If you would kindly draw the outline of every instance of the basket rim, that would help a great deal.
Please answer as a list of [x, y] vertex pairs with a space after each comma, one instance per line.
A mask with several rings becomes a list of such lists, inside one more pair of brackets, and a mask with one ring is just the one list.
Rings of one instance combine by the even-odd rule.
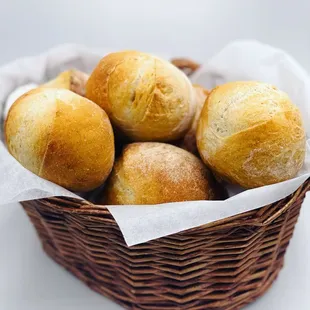
[[[222, 219], [186, 230], [180, 232], [186, 232], [198, 229], [214, 228], [218, 229], [223, 228], [230, 228], [238, 225], [256, 227], [266, 226], [276, 219], [287, 210], [299, 199], [305, 195], [307, 191], [310, 191], [310, 178], [308, 178], [294, 193], [276, 202], [259, 208]], [[98, 205], [85, 200], [67, 197], [51, 197], [21, 203], [26, 205], [32, 202], [37, 201], [46, 206], [62, 213], [93, 216], [110, 216], [112, 221], [118, 226], [118, 225], [113, 216], [105, 205]], [[263, 214], [272, 207], [278, 208], [275, 213], [268, 217], [263, 221], [257, 221], [257, 212]]]

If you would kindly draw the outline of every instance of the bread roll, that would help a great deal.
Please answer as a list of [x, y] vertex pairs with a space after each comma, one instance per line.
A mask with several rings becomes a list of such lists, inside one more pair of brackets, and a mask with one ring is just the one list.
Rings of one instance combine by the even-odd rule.
[[122, 204], [120, 205], [132, 204], [136, 205], [145, 204], [156, 204], [181, 201], [196, 200], [203, 200], [215, 198], [213, 185], [211, 176], [205, 166], [197, 157], [182, 149], [168, 144], [151, 142], [145, 143], [136, 143], [130, 144], [124, 148], [122, 156], [116, 162], [108, 182], [103, 202], [114, 205]]
[[180, 146], [182, 148], [194, 154], [198, 154], [198, 152], [196, 142], [196, 135], [197, 127], [201, 112], [202, 109], [209, 92], [201, 86], [196, 84], [197, 85], [193, 85], [194, 89], [195, 101], [196, 102], [195, 107], [195, 113], [191, 126], [189, 130], [181, 141]]
[[91, 75], [86, 86], [86, 97], [95, 102], [106, 111], [110, 118], [113, 125], [117, 127], [126, 135], [134, 141], [166, 141], [175, 140], [183, 136], [190, 126], [194, 115], [195, 105], [193, 98], [193, 91], [192, 86], [186, 75], [169, 62], [160, 59], [151, 55], [134, 51], [128, 51], [110, 54], [102, 59]]
[[292, 104], [287, 94], [268, 84], [256, 82], [232, 82], [215, 88], [208, 97], [200, 116], [197, 133], [198, 150], [204, 162], [222, 178], [247, 188], [252, 188], [287, 180], [295, 176], [303, 164], [305, 153], [305, 132], [303, 128], [301, 115], [297, 107]]
[[5, 104], [4, 114], [4, 118], [5, 120], [11, 107], [16, 100], [22, 95], [29, 91], [38, 87], [38, 85], [33, 83], [29, 83], [31, 84], [22, 85], [24, 86], [19, 87], [12, 92], [7, 99], [6, 103]]
[[23, 166], [39, 176], [74, 191], [85, 191], [93, 189], [103, 183], [111, 171], [114, 160], [114, 144], [112, 127], [106, 113], [94, 103], [68, 90], [47, 88], [38, 88], [23, 95], [14, 103], [9, 112], [5, 125], [5, 133], [8, 150]]
[[41, 87], [56, 88], [62, 88], [70, 90], [82, 96], [85, 96], [85, 89], [86, 83], [89, 77], [87, 74], [78, 70], [73, 69], [61, 73], [54, 79], [42, 85]]

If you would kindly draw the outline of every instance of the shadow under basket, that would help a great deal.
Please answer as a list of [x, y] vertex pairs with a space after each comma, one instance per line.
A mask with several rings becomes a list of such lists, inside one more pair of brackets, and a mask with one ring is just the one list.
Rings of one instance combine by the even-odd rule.
[[132, 247], [127, 247], [117, 224], [105, 206], [97, 206], [88, 202], [65, 198], [52, 198], [23, 202], [22, 205], [33, 223], [41, 240], [46, 253], [97, 292], [110, 298], [127, 309], [162, 309], [166, 310], [187, 309], [193, 310], [220, 309], [239, 309], [265, 293], [277, 276], [283, 265], [284, 255], [292, 235], [306, 191], [310, 189], [309, 179], [292, 195], [276, 203], [226, 219]]

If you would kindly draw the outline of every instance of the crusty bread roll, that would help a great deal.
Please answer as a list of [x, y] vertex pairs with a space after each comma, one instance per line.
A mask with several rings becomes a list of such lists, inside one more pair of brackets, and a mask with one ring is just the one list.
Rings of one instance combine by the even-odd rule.
[[117, 160], [107, 183], [105, 194], [105, 200], [100, 201], [109, 204], [115, 205], [122, 204], [120, 205], [132, 204], [136, 205], [145, 204], [156, 204], [181, 201], [198, 200], [205, 200], [215, 198], [214, 189], [211, 176], [204, 164], [195, 156], [188, 152], [175, 146], [163, 143], [150, 142], [129, 144], [124, 148], [122, 156]]
[[23, 95], [14, 103], [9, 112], [5, 125], [5, 135], [9, 152], [27, 169], [44, 178], [71, 190], [84, 191], [94, 189], [103, 183], [111, 171], [114, 160], [114, 140], [112, 128], [108, 117], [102, 109], [92, 102], [68, 90], [47, 88], [38, 88]]
[[89, 75], [85, 73], [75, 69], [73, 69], [61, 73], [54, 79], [42, 85], [41, 87], [56, 88], [62, 88], [70, 90], [82, 96], [85, 96], [85, 91], [86, 83], [89, 77]]
[[205, 102], [209, 92], [201, 86], [194, 83], [193, 88], [194, 86], [195, 105], [195, 113], [191, 126], [189, 130], [181, 141], [180, 143], [180, 147], [194, 154], [198, 154], [198, 152], [196, 142], [196, 134], [198, 122], [200, 117], [201, 111]]
[[296, 176], [303, 163], [305, 155], [305, 132], [303, 128], [301, 115], [297, 107], [292, 104], [287, 94], [268, 84], [257, 82], [232, 82], [215, 88], [209, 95], [200, 116], [197, 133], [197, 139], [198, 149], [203, 160], [219, 176], [231, 182], [236, 183], [246, 188], [253, 188], [286, 180]]
[[86, 97], [95, 102], [106, 111], [110, 118], [113, 125], [117, 127], [126, 135], [134, 141], [166, 141], [175, 140], [183, 136], [190, 126], [194, 114], [195, 106], [192, 86], [186, 75], [170, 63], [151, 55], [134, 51], [126, 51], [124, 52], [112, 53], [102, 59], [91, 75], [86, 85]]
[[11, 107], [16, 100], [21, 96], [27, 92], [38, 87], [38, 85], [33, 83], [31, 83], [19, 87], [12, 92], [7, 99], [6, 104], [5, 102], [4, 118], [5, 120]]

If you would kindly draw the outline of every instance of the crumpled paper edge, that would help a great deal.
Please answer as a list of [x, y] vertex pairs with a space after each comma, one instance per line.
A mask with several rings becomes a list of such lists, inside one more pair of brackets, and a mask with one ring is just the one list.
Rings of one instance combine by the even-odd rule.
[[[136, 210], [138, 213], [140, 206], [130, 206], [131, 210], [127, 213], [126, 207], [113, 206], [109, 206], [108, 209], [114, 218], [118, 218], [120, 213], [122, 213], [122, 217], [126, 217], [126, 221], [117, 222], [123, 234], [125, 241], [128, 246], [134, 246], [145, 242], [174, 234], [186, 230], [215, 222], [220, 220], [265, 206], [273, 203], [285, 198], [296, 191], [310, 176], [310, 174], [306, 174], [295, 179], [283, 182], [251, 190], [245, 191], [224, 201], [212, 201], [212, 205], [205, 201], [195, 201], [155, 205], [143, 206], [143, 208], [147, 208], [147, 212], [145, 212], [142, 225], [139, 219], [133, 216]], [[154, 235], [148, 235], [150, 223], [154, 224], [154, 219], [158, 218], [158, 214], [159, 208], [161, 212], [159, 224], [161, 233], [158, 233], [155, 238]], [[186, 222], [191, 223], [186, 225], [184, 230], [185, 222], [174, 222], [174, 229], [170, 229], [170, 222], [174, 217], [174, 213], [182, 214]], [[257, 197], [264, 197], [261, 203], [254, 203], [249, 207], [248, 203], [244, 202], [248, 196], [253, 194]], [[239, 213], [231, 211], [238, 205]], [[196, 212], [197, 208], [200, 208], [200, 213]], [[285, 189], [283, 186], [285, 183]]]

